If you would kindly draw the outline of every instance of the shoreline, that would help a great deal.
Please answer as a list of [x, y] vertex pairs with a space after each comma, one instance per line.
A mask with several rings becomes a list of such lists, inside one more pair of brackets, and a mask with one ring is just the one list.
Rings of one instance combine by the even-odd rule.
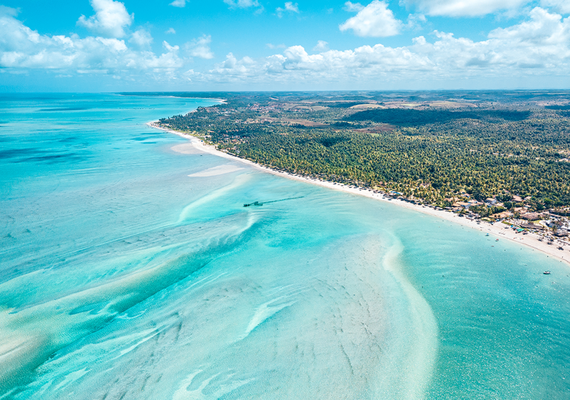
[[541, 237], [533, 233], [523, 234], [515, 231], [505, 224], [501, 223], [490, 223], [471, 220], [451, 212], [433, 209], [428, 206], [413, 204], [397, 199], [390, 199], [381, 194], [364, 188], [350, 187], [343, 184], [309, 178], [275, 170], [250, 161], [218, 150], [212, 145], [208, 145], [198, 138], [181, 132], [156, 125], [158, 121], [152, 121], [145, 124], [149, 127], [167, 132], [189, 140], [193, 147], [200, 151], [224, 158], [243, 163], [262, 171], [285, 178], [299, 181], [327, 188], [394, 204], [404, 208], [432, 216], [492, 235], [496, 240], [505, 239], [524, 246], [534, 251], [538, 251], [554, 259], [570, 266], [570, 253], [567, 248], [563, 250], [558, 250], [559, 244], [548, 244], [544, 241], [539, 240]]

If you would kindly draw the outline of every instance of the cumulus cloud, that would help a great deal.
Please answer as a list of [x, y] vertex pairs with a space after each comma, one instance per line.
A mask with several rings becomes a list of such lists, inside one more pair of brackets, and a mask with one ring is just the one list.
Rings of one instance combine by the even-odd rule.
[[328, 42], [322, 40], [318, 40], [317, 44], [313, 49], [313, 51], [320, 52], [328, 50]]
[[[146, 46], [152, 38], [140, 29], [133, 33], [128, 41], [116, 38], [43, 35], [29, 28], [19, 21], [15, 10], [0, 7], [0, 71], [17, 73], [35, 68], [54, 71], [54, 76], [82, 73], [98, 73], [121, 77], [130, 77], [137, 71], [148, 76], [166, 76], [170, 79], [184, 78], [207, 84], [241, 82], [246, 87], [258, 83], [268, 87], [290, 87], [293, 83], [309, 88], [321, 82], [323, 87], [338, 87], [344, 81], [351, 87], [359, 85], [380, 89], [379, 82], [439, 82], [462, 81], [475, 77], [478, 81], [489, 78], [504, 79], [520, 78], [526, 82], [539, 78], [568, 80], [567, 73], [570, 67], [570, 18], [540, 7], [532, 9], [526, 19], [509, 27], [492, 30], [484, 40], [477, 41], [434, 30], [433, 35], [416, 37], [409, 45], [398, 47], [385, 46], [380, 44], [344, 50], [328, 50], [324, 42], [318, 44], [311, 55], [303, 46], [290, 46], [268, 57], [257, 58], [241, 57], [229, 53], [223, 61], [200, 71], [186, 70], [189, 60], [181, 55], [183, 50], [164, 41], [162, 54], [154, 53]], [[211, 60], [213, 55], [210, 49], [211, 36], [202, 36], [184, 46], [184, 54]]]
[[570, 17], [565, 19], [542, 8], [534, 8], [527, 20], [508, 28], [496, 29], [490, 32], [486, 40], [476, 41], [466, 38], [457, 38], [451, 33], [435, 31], [433, 35], [435, 39], [431, 43], [423, 36], [416, 37], [410, 46], [390, 47], [379, 44], [372, 46], [363, 46], [350, 50], [326, 50], [316, 54], [310, 54], [301, 46], [290, 46], [281, 53], [255, 60], [246, 57], [239, 59], [230, 53], [224, 61], [205, 73], [193, 72], [193, 80], [211, 82], [285, 83], [298, 82], [306, 85], [318, 82], [339, 84], [339, 82], [366, 82], [395, 81], [408, 82], [413, 79], [447, 82], [451, 79], [463, 80], [470, 77], [489, 78], [535, 77], [540, 75], [548, 77], [565, 76], [570, 66]]
[[[455, 17], [466, 16], [480, 16], [503, 10], [510, 10], [517, 9], [531, 0], [440, 0], [401, 0], [402, 3], [408, 6], [416, 7], [422, 12], [432, 16], [451, 16]], [[564, 2], [567, 0], [551, 0], [556, 1]]]
[[14, 17], [18, 15], [18, 10], [13, 8], [1, 5], [0, 6], [0, 16], [12, 16]]
[[509, 57], [520, 64], [531, 65], [555, 65], [566, 59], [570, 58], [570, 18], [563, 19], [561, 15], [549, 12], [537, 7], [531, 11], [529, 20], [508, 28], [498, 28], [489, 33], [490, 40], [499, 48], [499, 43], [501, 46], [497, 56], [506, 63]]
[[310, 55], [302, 46], [293, 46], [288, 48], [281, 54], [277, 54], [257, 61], [247, 57], [238, 60], [231, 52], [224, 62], [217, 65], [205, 74], [193, 72], [192, 80], [211, 82], [260, 82], [285, 83], [294, 81], [298, 83], [331, 82], [339, 83], [344, 80], [356, 79], [360, 81], [374, 75], [390, 73], [402, 74], [403, 70], [407, 73], [428, 69], [429, 60], [425, 57], [413, 55], [408, 49], [402, 48], [395, 49], [379, 45], [374, 46], [365, 46], [352, 50], [341, 51], [331, 50], [322, 53]]
[[150, 33], [144, 29], [139, 29], [133, 33], [129, 41], [131, 43], [133, 43], [138, 46], [142, 48], [149, 48], [153, 41], [153, 39]]
[[362, 11], [365, 7], [362, 4], [358, 3], [353, 3], [349, 1], [348, 0], [345, 4], [343, 9], [346, 11], [351, 12], [358, 12]]
[[201, 38], [195, 39], [191, 42], [187, 43], [186, 47], [188, 51], [191, 56], [200, 58], [205, 59], [211, 59], [215, 57], [210, 48], [211, 36], [209, 35], [203, 35]]
[[569, 14], [570, 12], [570, 2], [567, 0], [542, 0], [541, 3], [542, 6], [556, 10], [558, 12], [565, 14]]
[[197, 72], [193, 70], [188, 71], [183, 75], [187, 79], [193, 81], [224, 82], [228, 83], [233, 82], [246, 81], [256, 79], [253, 75], [258, 69], [254, 60], [248, 57], [240, 59], [236, 58], [231, 52], [226, 55], [226, 59], [222, 62], [213, 66], [215, 67], [205, 73]]
[[400, 31], [402, 25], [401, 21], [396, 19], [392, 11], [388, 9], [388, 5], [384, 1], [374, 0], [364, 8], [359, 4], [354, 4], [350, 2], [345, 3], [345, 8], [352, 11], [358, 10], [357, 15], [349, 19], [339, 27], [341, 31], [353, 30], [356, 35], [364, 37], [385, 37], [397, 35]]
[[422, 24], [423, 24], [427, 21], [426, 17], [422, 14], [410, 14], [408, 17], [406, 24], [406, 28], [409, 29], [417, 29], [421, 28]]
[[175, 0], [171, 3], [170, 4], [171, 6], [183, 8], [186, 4], [186, 0]]
[[281, 18], [285, 12], [299, 13], [300, 12], [297, 3], [293, 4], [292, 2], [287, 2], [284, 4], [284, 8], [280, 7], [276, 8], [276, 13], [279, 18]]
[[224, 3], [228, 4], [231, 8], [243, 8], [256, 7], [260, 7], [258, 0], [224, 0]]
[[233, 74], [238, 73], [242, 73], [247, 72], [247, 65], [254, 65], [255, 63], [251, 58], [245, 57], [239, 60], [232, 54], [234, 53], [229, 53], [226, 57], [225, 61], [217, 65], [214, 70], [220, 72], [229, 72]]
[[170, 28], [166, 31], [164, 32], [167, 34], [176, 34], [176, 30], [174, 28]]
[[126, 8], [123, 3], [111, 0], [91, 0], [91, 4], [96, 14], [88, 18], [82, 15], [77, 22], [78, 25], [86, 28], [95, 33], [106, 37], [121, 38], [126, 35], [125, 28], [131, 25], [134, 19], [134, 15], [129, 15]]
[[[97, 71], [110, 74], [136, 70], [142, 71], [173, 70], [181, 68], [184, 64], [184, 60], [178, 56], [178, 48], [173, 46], [165, 46], [166, 51], [158, 56], [152, 52], [145, 49], [137, 51], [129, 48], [124, 40], [115, 38], [93, 37], [80, 38], [76, 35], [69, 36], [59, 35], [52, 36], [42, 35], [26, 26], [12, 14], [0, 12], [0, 68], [5, 68], [16, 71], [24, 69], [46, 69], [60, 72], [64, 71], [81, 73]], [[132, 35], [131, 41], [144, 45], [153, 39], [145, 31], [139, 30]]]

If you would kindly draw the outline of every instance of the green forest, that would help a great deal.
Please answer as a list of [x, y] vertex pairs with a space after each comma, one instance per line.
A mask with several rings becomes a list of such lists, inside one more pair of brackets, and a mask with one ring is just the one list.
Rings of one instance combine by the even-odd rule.
[[[404, 196], [442, 207], [450, 206], [453, 198], [464, 196], [480, 200], [494, 197], [505, 202], [508, 208], [522, 205], [510, 200], [518, 195], [533, 211], [570, 206], [570, 120], [568, 114], [568, 95], [546, 97], [547, 104], [542, 95], [510, 97], [503, 93], [469, 94], [480, 100], [464, 99], [465, 93], [433, 93], [414, 95], [375, 94], [364, 96], [348, 94], [268, 94], [228, 94], [226, 103], [161, 120], [161, 125], [197, 136], [225, 151], [277, 170], [389, 192], [398, 192]], [[483, 216], [494, 210], [478, 210]]]

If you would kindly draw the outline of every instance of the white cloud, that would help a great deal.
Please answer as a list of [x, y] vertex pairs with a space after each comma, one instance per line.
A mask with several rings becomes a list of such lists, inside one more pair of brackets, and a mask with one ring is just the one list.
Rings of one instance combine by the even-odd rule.
[[129, 41], [131, 43], [133, 43], [142, 48], [146, 48], [150, 47], [150, 46], [153, 41], [153, 39], [150, 33], [144, 29], [140, 28], [142, 29], [140, 29], [133, 33]]
[[0, 6], [0, 16], [10, 16], [14, 17], [18, 15], [18, 10], [13, 8], [1, 5]]
[[174, 28], [170, 28], [166, 31], [164, 32], [167, 34], [176, 34], [176, 30]]
[[551, 79], [559, 77], [566, 79], [570, 64], [570, 18], [563, 19], [560, 15], [549, 12], [541, 8], [534, 8], [527, 20], [505, 29], [494, 29], [484, 41], [475, 41], [465, 38], [456, 38], [453, 34], [434, 31], [435, 40], [431, 43], [422, 36], [415, 38], [410, 46], [389, 47], [378, 44], [374, 46], [362, 46], [352, 50], [330, 50], [311, 55], [301, 46], [293, 46], [286, 49], [282, 53], [255, 60], [246, 57], [238, 60], [231, 52], [224, 61], [205, 73], [193, 72], [192, 79], [198, 81], [228, 83], [234, 82], [290, 85], [294, 83], [313, 87], [316, 82], [337, 87], [343, 82], [350, 82], [353, 88], [355, 83], [400, 82], [406, 84], [412, 81], [435, 82], [464, 81], [471, 78], [480, 79], [496, 78], [505, 80], [517, 77], [526, 81], [541, 76]]
[[125, 28], [131, 25], [135, 15], [129, 15], [123, 3], [111, 0], [91, 0], [91, 4], [96, 14], [88, 18], [82, 15], [77, 22], [77, 24], [84, 27], [97, 34], [107, 37], [120, 38], [126, 36]]
[[[480, 16], [496, 12], [502, 10], [511, 10], [516, 9], [532, 0], [400, 0], [404, 5], [417, 7], [420, 11], [432, 16], [451, 16], [455, 17], [466, 16]], [[567, 0], [558, 0], [562, 2]]]
[[186, 4], [186, 0], [175, 0], [171, 3], [170, 4], [171, 6], [183, 8]]
[[286, 2], [284, 6], [284, 8], [279, 7], [276, 9], [276, 13], [279, 18], [281, 18], [285, 12], [299, 13], [298, 3]]
[[[239, 58], [230, 52], [222, 62], [203, 70], [185, 72], [190, 60], [182, 56], [182, 49], [164, 41], [162, 54], [154, 53], [146, 46], [152, 38], [139, 29], [127, 41], [115, 38], [42, 35], [26, 26], [16, 18], [16, 10], [0, 6], [0, 71], [11, 73], [25, 72], [30, 69], [53, 70], [53, 76], [83, 73], [104, 74], [130, 79], [138, 73], [153, 79], [190, 79], [194, 82], [204, 82], [204, 86], [217, 83], [223, 84], [242, 83], [244, 88], [260, 83], [264, 88], [318, 87], [338, 88], [345, 81], [345, 88], [367, 87], [371, 89], [382, 89], [382, 84], [408, 86], [416, 83], [434, 85], [439, 81], [443, 87], [450, 82], [480, 82], [491, 78], [502, 81], [517, 79], [521, 82], [570, 82], [568, 75], [570, 68], [570, 18], [539, 7], [533, 9], [523, 21], [512, 26], [491, 31], [485, 40], [477, 41], [438, 31], [427, 37], [420, 36], [407, 46], [391, 47], [379, 44], [344, 50], [327, 50], [324, 43], [319, 43], [311, 55], [302, 46], [291, 46], [274, 55], [255, 59], [247, 57]], [[184, 53], [193, 57], [212, 58], [210, 36], [202, 36], [184, 46]]]
[[177, 52], [179, 50], [179, 46], [171, 46], [168, 42], [164, 41], [163, 42], [163, 48], [164, 46], [166, 50], [170, 52]]
[[421, 28], [422, 24], [426, 22], [428, 22], [427, 21], [426, 17], [422, 14], [410, 14], [408, 17], [406, 24], [406, 28], [411, 29], [417, 29]]
[[224, 0], [224, 3], [228, 4], [231, 8], [243, 8], [256, 7], [260, 7], [258, 0]]
[[249, 78], [254, 78], [253, 74], [257, 71], [256, 64], [254, 60], [246, 56], [239, 61], [232, 53], [228, 53], [224, 62], [218, 64], [206, 75], [198, 73], [197, 76], [202, 78], [208, 75], [212, 77], [215, 75], [218, 81], [228, 81], [243, 80]]
[[193, 72], [193, 80], [211, 82], [248, 82], [253, 83], [260, 82], [283, 83], [300, 82], [311, 84], [315, 82], [333, 83], [354, 79], [361, 81], [375, 75], [380, 75], [390, 73], [412, 73], [428, 69], [429, 60], [422, 56], [413, 55], [408, 49], [402, 48], [395, 49], [378, 45], [374, 46], [365, 46], [352, 50], [341, 51], [331, 50], [319, 54], [309, 55], [302, 46], [293, 46], [286, 49], [282, 54], [277, 54], [257, 61], [246, 57], [240, 60], [230, 53], [224, 62], [216, 65], [213, 69], [204, 74]]
[[349, 1], [348, 0], [345, 4], [344, 9], [345, 11], [352, 12], [358, 12], [362, 11], [365, 7], [362, 4], [358, 3], [353, 3]]
[[[76, 35], [69, 36], [58, 35], [54, 36], [42, 35], [24, 25], [11, 14], [5, 13], [0, 13], [0, 67], [12, 70], [35, 69], [53, 70], [59, 73], [68, 72], [87, 72], [92, 73], [96, 71], [117, 75], [128, 74], [132, 71], [137, 70], [141, 71], [174, 70], [183, 67], [185, 61], [178, 56], [178, 48], [173, 46], [166, 47], [166, 52], [158, 56], [147, 50], [136, 51], [129, 48], [124, 40], [114, 38], [92, 37], [81, 38]], [[152, 39], [140, 30], [131, 37], [132, 42], [138, 41], [143, 45]]]
[[209, 35], [203, 35], [203, 36], [190, 42], [185, 45], [190, 55], [194, 57], [198, 57], [204, 59], [211, 59], [215, 57], [210, 48], [211, 36]]
[[[339, 27], [341, 31], [353, 30], [356, 35], [364, 37], [385, 37], [397, 35], [400, 31], [402, 25], [401, 21], [396, 19], [392, 11], [388, 9], [388, 5], [383, 1], [373, 0], [368, 6], [361, 8], [357, 15], [349, 19]], [[346, 7], [354, 10], [358, 9], [359, 4], [357, 5], [347, 2]]]
[[317, 45], [313, 48], [313, 52], [314, 51], [320, 52], [328, 50], [328, 42], [322, 40], [318, 40], [318, 41]]
[[570, 1], [566, 0], [541, 0], [541, 5], [545, 7], [551, 8], [557, 11], [558, 12], [565, 14], [569, 14], [570, 12]]
[[286, 48], [286, 46], [285, 44], [281, 44], [275, 45], [271, 43], [267, 43], [266, 46], [270, 49]]
[[285, 10], [287, 11], [296, 12], [294, 13], [299, 13], [298, 3], [293, 4], [292, 2], [286, 2], [285, 5]]
[[525, 51], [521, 56], [529, 57], [533, 54], [543, 54], [543, 56], [550, 53], [548, 58], [542, 61], [549, 62], [551, 56], [555, 56], [554, 61], [561, 56], [569, 56], [570, 32], [570, 18], [563, 19], [561, 15], [550, 13], [547, 10], [537, 7], [530, 12], [530, 19], [519, 24], [508, 28], [499, 28], [490, 32], [489, 38], [497, 42], [505, 44], [505, 52], [510, 48], [524, 47]]

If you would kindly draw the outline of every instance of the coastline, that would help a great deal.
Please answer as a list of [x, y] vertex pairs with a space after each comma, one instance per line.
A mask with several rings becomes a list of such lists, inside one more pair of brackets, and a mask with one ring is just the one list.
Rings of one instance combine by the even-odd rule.
[[220, 157], [243, 163], [267, 173], [323, 187], [394, 204], [404, 208], [432, 216], [489, 234], [497, 241], [503, 239], [522, 245], [535, 251], [539, 251], [547, 256], [570, 266], [570, 253], [568, 247], [560, 251], [557, 243], [552, 244], [539, 240], [541, 237], [533, 233], [523, 234], [515, 231], [505, 224], [499, 223], [490, 223], [471, 220], [450, 212], [432, 208], [428, 206], [409, 203], [398, 199], [390, 199], [379, 193], [363, 188], [350, 187], [342, 184], [295, 175], [275, 170], [218, 150], [213, 146], [205, 143], [198, 138], [175, 130], [165, 128], [157, 125], [157, 121], [152, 121], [145, 124], [149, 127], [167, 132], [187, 139], [196, 150], [211, 154]]

